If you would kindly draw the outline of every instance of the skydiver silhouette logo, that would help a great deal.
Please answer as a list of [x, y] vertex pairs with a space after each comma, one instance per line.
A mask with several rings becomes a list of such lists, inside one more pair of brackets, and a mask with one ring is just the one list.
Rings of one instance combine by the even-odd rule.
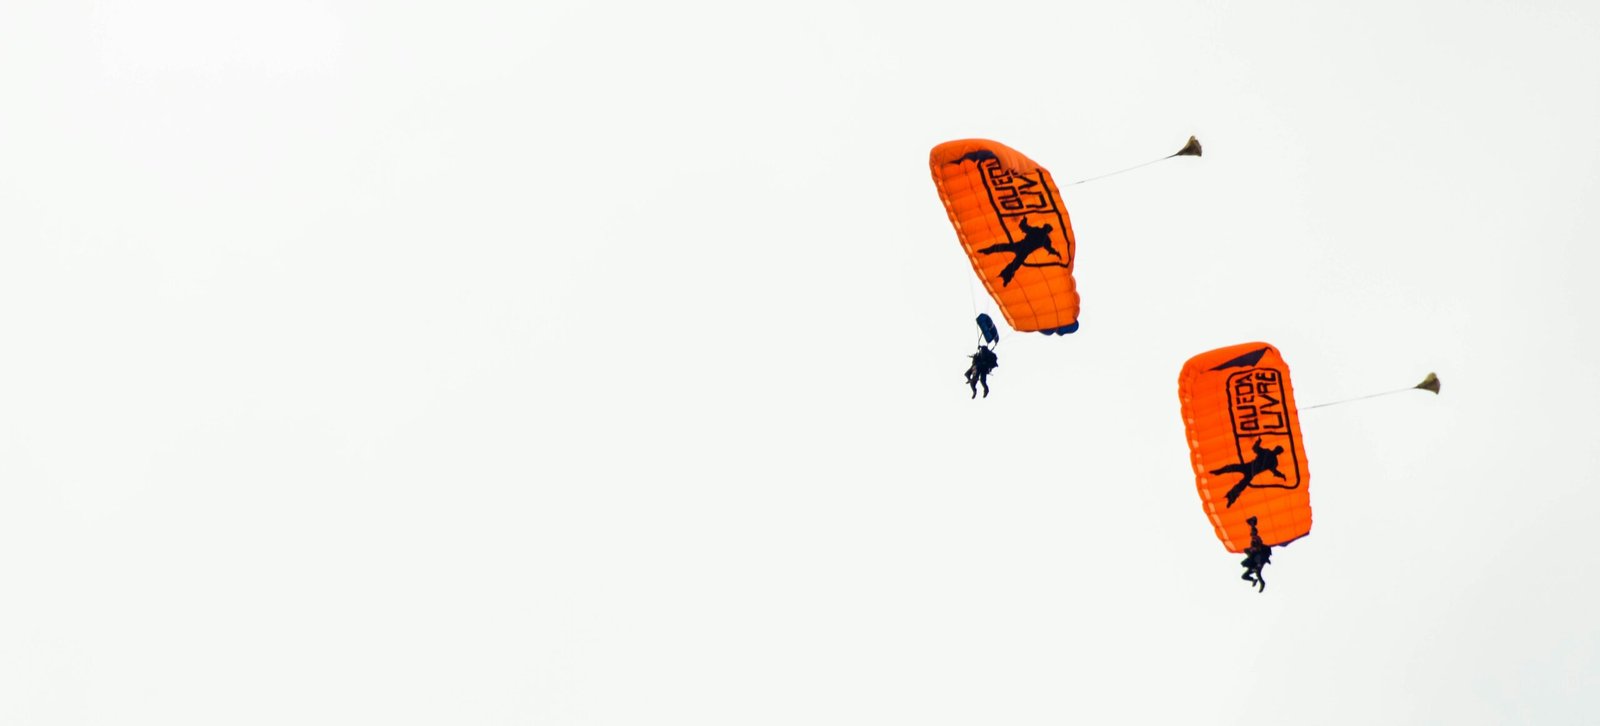
[[1228, 473], [1237, 473], [1243, 476], [1242, 480], [1226, 493], [1227, 506], [1231, 507], [1246, 488], [1253, 486], [1253, 478], [1258, 474], [1270, 472], [1280, 480], [1287, 480], [1286, 476], [1277, 469], [1279, 456], [1284, 450], [1282, 446], [1276, 446], [1269, 450], [1262, 447], [1260, 437], [1252, 444], [1252, 449], [1256, 456], [1252, 461], [1232, 464], [1210, 471], [1213, 476]]
[[1010, 253], [1016, 256], [1002, 269], [1000, 275], [1004, 285], [1009, 285], [1017, 271], [1024, 266], [1053, 266], [1069, 267], [1065, 262], [1053, 263], [1027, 263], [1027, 258], [1034, 252], [1042, 249], [1059, 259], [1063, 256], [1053, 247], [1050, 235], [1054, 227], [1047, 223], [1040, 227], [1034, 227], [1028, 224], [1025, 215], [1020, 221], [1020, 228], [1024, 234], [1022, 241], [995, 244], [977, 251], [982, 254]]

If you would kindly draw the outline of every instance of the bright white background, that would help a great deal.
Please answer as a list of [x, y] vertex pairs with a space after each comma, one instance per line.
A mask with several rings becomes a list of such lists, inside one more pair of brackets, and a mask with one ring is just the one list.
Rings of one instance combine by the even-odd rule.
[[[1600, 7], [1591, 2], [720, 3], [39, 1], [0, 6], [0, 722], [8, 724], [1592, 724], [1600, 720], [1599, 515], [1600, 307]], [[1069, 182], [1170, 153], [1193, 133], [1207, 153], [1066, 190], [1080, 245], [1082, 332], [1065, 339], [1007, 334], [990, 399], [972, 402], [960, 377], [973, 344], [970, 274], [925, 166], [934, 143], [977, 135], [1014, 145]], [[1304, 413], [1316, 530], [1275, 557], [1264, 595], [1249, 589], [1201, 513], [1179, 419], [1175, 376], [1188, 355], [1252, 339], [1275, 343], [1291, 363], [1302, 405], [1408, 385], [1437, 369], [1444, 395], [1415, 393]]]

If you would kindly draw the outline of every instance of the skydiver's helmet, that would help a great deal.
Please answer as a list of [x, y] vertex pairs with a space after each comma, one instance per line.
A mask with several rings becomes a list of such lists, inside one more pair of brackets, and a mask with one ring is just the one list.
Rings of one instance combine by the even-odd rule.
[[1281, 445], [1273, 447], [1273, 454], [1282, 454], [1285, 448]]

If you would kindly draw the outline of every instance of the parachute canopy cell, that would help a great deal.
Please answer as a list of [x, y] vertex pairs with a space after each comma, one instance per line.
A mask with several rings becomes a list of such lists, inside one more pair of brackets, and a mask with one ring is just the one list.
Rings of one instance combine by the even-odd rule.
[[1200, 499], [1218, 537], [1230, 552], [1241, 553], [1251, 544], [1249, 518], [1258, 518], [1260, 538], [1269, 546], [1285, 544], [1308, 534], [1311, 527], [1308, 467], [1288, 367], [1275, 347], [1260, 342], [1229, 346], [1197, 355], [1186, 362], [1179, 376], [1179, 398]]
[[1073, 275], [1076, 247], [1069, 216], [1050, 173], [1020, 152], [992, 140], [972, 139], [941, 143], [930, 152], [930, 167], [937, 190], [973, 268], [1013, 330], [1067, 334], [1077, 329], [1079, 297]]

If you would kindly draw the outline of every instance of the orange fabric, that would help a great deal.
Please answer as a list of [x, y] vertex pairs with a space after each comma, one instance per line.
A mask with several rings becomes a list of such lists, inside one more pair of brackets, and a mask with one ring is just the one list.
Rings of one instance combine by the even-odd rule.
[[1060, 329], [1078, 321], [1079, 299], [1073, 274], [1076, 246], [1068, 214], [1049, 172], [1016, 150], [994, 141], [973, 139], [940, 143], [930, 154], [930, 168], [941, 199], [975, 271], [1013, 329], [1023, 332]]
[[[1279, 352], [1267, 343], [1248, 343], [1209, 351], [1188, 360], [1179, 376], [1179, 396], [1200, 498], [1218, 536], [1230, 552], [1242, 552], [1251, 544], [1249, 518], [1257, 516], [1259, 533], [1265, 545], [1281, 545], [1310, 533], [1309, 471], [1288, 369]], [[1230, 491], [1238, 496], [1231, 504], [1227, 501]], [[1277, 472], [1265, 468], [1273, 463]]]

